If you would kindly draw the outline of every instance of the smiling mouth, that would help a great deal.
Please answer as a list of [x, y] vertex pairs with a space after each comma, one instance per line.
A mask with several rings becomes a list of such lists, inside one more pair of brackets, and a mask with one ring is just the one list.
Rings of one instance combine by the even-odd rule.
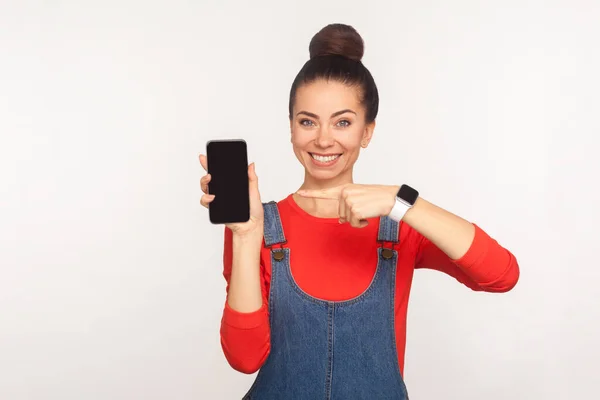
[[323, 163], [329, 163], [333, 161], [334, 161], [341, 156], [341, 154], [321, 155], [316, 154], [312, 153], [309, 153], [312, 158], [317, 161]]

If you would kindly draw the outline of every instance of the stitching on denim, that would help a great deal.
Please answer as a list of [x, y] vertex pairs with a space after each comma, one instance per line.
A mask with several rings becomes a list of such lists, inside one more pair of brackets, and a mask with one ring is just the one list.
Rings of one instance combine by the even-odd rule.
[[396, 320], [395, 313], [396, 282], [397, 265], [397, 261], [396, 259], [392, 269], [392, 274], [391, 303], [392, 316], [391, 319], [392, 339], [392, 344], [394, 351], [395, 358], [394, 362], [395, 368], [399, 382], [400, 386], [403, 390], [408, 400], [408, 396], [407, 389], [405, 384], [404, 379], [400, 371], [398, 360], [398, 352], [396, 343], [396, 339], [395, 320]]
[[292, 274], [289, 257], [290, 253], [290, 248], [284, 248], [283, 250], [285, 255], [284, 259], [278, 262], [281, 263], [285, 263], [286, 274], [293, 290], [303, 298], [314, 303], [324, 306], [328, 306], [330, 304], [334, 304], [339, 307], [350, 305], [355, 303], [363, 299], [375, 290], [376, 285], [380, 279], [382, 274], [381, 271], [393, 258], [389, 260], [383, 259], [381, 255], [382, 249], [378, 248], [378, 254], [379, 258], [376, 270], [371, 282], [366, 290], [355, 298], [339, 301], [329, 301], [311, 296], [299, 287]]
[[333, 303], [329, 303], [327, 312], [328, 318], [328, 332], [327, 336], [328, 342], [328, 350], [327, 361], [328, 361], [326, 377], [326, 383], [325, 387], [326, 393], [326, 399], [329, 400], [331, 399], [332, 382], [333, 358], [334, 356], [333, 351], [334, 329], [334, 325], [333, 321], [335, 308]]
[[278, 238], [279, 242], [277, 243], [284, 243], [286, 242], [285, 235], [283, 230], [283, 226], [281, 222], [279, 211], [275, 202], [273, 202], [274, 206], [273, 207], [273, 211], [274, 213], [277, 232], [280, 237]]
[[272, 300], [274, 296], [275, 285], [280, 278], [278, 275], [281, 272], [274, 269], [280, 269], [276, 265], [277, 261], [274, 258], [274, 253], [275, 252], [271, 251], [271, 278], [270, 283], [268, 303], [269, 307], [269, 322], [271, 327], [273, 323], [273, 302]]
[[290, 260], [291, 250], [288, 248], [283, 248], [282, 250], [284, 253], [284, 258], [279, 262], [285, 270], [285, 274], [289, 284], [295, 292], [305, 299], [316, 304], [323, 306], [328, 306], [329, 302], [325, 300], [319, 299], [309, 295], [301, 289], [295, 280], [291, 272], [291, 264]]
[[380, 217], [379, 221], [378, 234], [377, 240], [380, 241], [382, 240], [383, 236], [383, 229], [385, 224], [384, 223], [383, 217]]
[[[367, 289], [356, 297], [346, 300], [332, 302], [312, 296], [302, 290], [295, 280], [291, 271], [290, 253], [290, 249], [282, 247], [278, 250], [284, 252], [284, 258], [278, 262], [272, 258], [272, 266], [279, 263], [284, 265], [289, 282], [295, 292], [308, 301], [325, 306], [331, 303], [341, 306], [351, 305], [363, 299], [373, 291], [380, 278], [382, 268], [389, 268], [388, 264], [392, 263], [395, 265], [398, 255], [397, 250], [392, 246], [393, 256], [391, 259], [387, 260], [382, 257], [382, 247], [377, 248], [378, 256], [378, 260], [375, 273]], [[399, 244], [399, 224], [387, 217], [380, 217], [380, 221], [379, 230], [385, 229], [386, 225], [389, 228], [396, 226], [394, 230], [390, 230], [391, 238], [386, 234], [383, 235], [383, 239], [392, 239], [391, 242], [395, 244]], [[269, 219], [276, 224], [276, 229], [281, 236], [282, 242], [279, 243], [285, 243], [285, 237], [276, 202], [272, 201], [268, 203], [272, 218]], [[277, 243], [271, 243], [271, 246]], [[273, 249], [270, 253], [273, 254]]]
[[400, 241], [400, 223], [397, 222], [386, 216], [381, 216], [379, 222], [377, 242], [390, 242], [396, 244]]
[[[273, 326], [273, 303], [272, 299], [275, 297], [273, 295], [275, 286], [274, 283], [279, 280], [278, 274], [280, 273], [279, 268], [275, 266], [275, 261], [273, 257], [273, 252], [271, 251], [272, 272], [271, 277], [271, 282], [269, 292], [268, 306], [269, 314], [269, 326]], [[263, 375], [262, 371], [271, 358], [271, 351], [258, 373], [255, 380], [246, 394], [241, 400], [252, 400], [252, 394], [262, 379]], [[270, 334], [269, 340], [272, 350], [272, 334]]]
[[271, 201], [263, 204], [264, 213], [265, 217], [264, 232], [265, 246], [270, 247], [276, 244], [285, 243], [286, 241], [277, 205], [276, 201]]
[[264, 228], [264, 233], [265, 244], [268, 245], [272, 240], [271, 234], [270, 231], [271, 217], [269, 213], [270, 206], [270, 202], [266, 203], [263, 203], [263, 209], [265, 221]]

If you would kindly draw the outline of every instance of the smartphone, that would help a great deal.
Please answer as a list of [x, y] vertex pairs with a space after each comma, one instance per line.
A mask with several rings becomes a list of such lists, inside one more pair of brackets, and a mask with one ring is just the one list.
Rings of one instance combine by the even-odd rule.
[[243, 139], [233, 139], [231, 140], [214, 140], [208, 141], [206, 146], [207, 162], [207, 171], [212, 177], [208, 185], [208, 192], [216, 197], [209, 205], [209, 219], [214, 224], [239, 223], [248, 221], [250, 217], [247, 144]]

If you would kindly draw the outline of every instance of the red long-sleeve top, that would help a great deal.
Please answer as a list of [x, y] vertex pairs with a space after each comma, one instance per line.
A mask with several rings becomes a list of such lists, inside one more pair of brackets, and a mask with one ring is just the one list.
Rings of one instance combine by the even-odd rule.
[[[320, 218], [312, 216], [299, 207], [291, 195], [277, 203], [287, 242], [286, 246], [293, 249], [290, 261], [292, 273], [298, 285], [306, 292], [314, 297], [332, 301], [352, 299], [367, 289], [375, 272], [378, 260], [376, 248], [381, 245], [377, 242], [378, 218], [370, 219], [367, 227], [359, 229], [338, 222], [338, 218]], [[407, 307], [414, 268], [428, 268], [444, 272], [475, 291], [506, 292], [514, 287], [519, 277], [519, 267], [515, 257], [475, 224], [475, 237], [468, 251], [458, 260], [451, 259], [431, 242], [407, 224], [402, 222], [400, 230], [400, 242], [395, 247], [398, 252], [395, 301], [395, 332], [398, 362], [402, 374], [404, 370]], [[244, 373], [254, 373], [263, 365], [270, 351], [270, 329], [268, 311], [268, 300], [271, 276], [271, 258], [269, 250], [263, 247], [260, 260], [263, 304], [259, 310], [249, 313], [233, 311], [225, 301], [220, 333], [222, 346], [226, 359], [233, 368]], [[232, 235], [230, 229], [225, 229], [223, 262], [228, 291], [232, 262]]]

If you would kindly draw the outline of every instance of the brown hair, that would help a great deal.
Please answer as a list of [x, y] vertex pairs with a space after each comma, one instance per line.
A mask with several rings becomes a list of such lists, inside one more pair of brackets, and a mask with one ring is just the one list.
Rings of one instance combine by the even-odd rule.
[[318, 79], [333, 80], [360, 88], [361, 103], [366, 107], [366, 123], [374, 121], [378, 112], [379, 97], [377, 87], [371, 74], [361, 61], [364, 53], [364, 43], [362, 38], [353, 27], [343, 24], [329, 24], [314, 35], [309, 45], [310, 58], [304, 65], [297, 75], [290, 90], [289, 107], [289, 118], [292, 119], [293, 109], [297, 90], [301, 85], [310, 83]]

